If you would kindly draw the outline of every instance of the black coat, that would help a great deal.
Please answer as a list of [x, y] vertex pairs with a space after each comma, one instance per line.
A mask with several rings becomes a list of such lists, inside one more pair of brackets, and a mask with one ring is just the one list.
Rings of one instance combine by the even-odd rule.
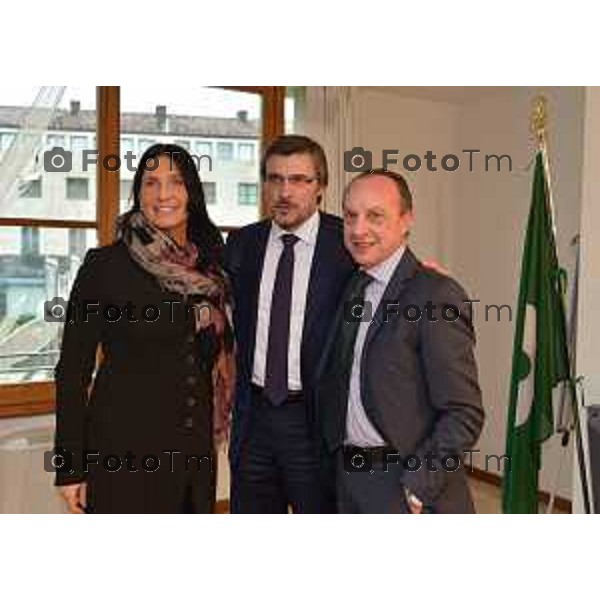
[[[161, 289], [156, 279], [133, 261], [124, 243], [118, 242], [110, 246], [89, 251], [74, 283], [65, 325], [61, 354], [55, 373], [57, 406], [56, 447], [67, 450], [67, 468], [56, 473], [57, 486], [86, 480], [90, 507], [97, 512], [176, 512], [182, 509], [185, 497], [193, 499], [197, 511], [211, 510], [214, 499], [214, 476], [212, 432], [212, 389], [211, 374], [217, 350], [212, 328], [196, 335], [192, 314], [185, 306], [182, 296]], [[88, 395], [88, 390], [99, 346], [102, 353], [102, 359]], [[117, 472], [117, 458], [106, 459], [115, 454], [122, 467]], [[118, 320], [115, 306], [122, 312]]]

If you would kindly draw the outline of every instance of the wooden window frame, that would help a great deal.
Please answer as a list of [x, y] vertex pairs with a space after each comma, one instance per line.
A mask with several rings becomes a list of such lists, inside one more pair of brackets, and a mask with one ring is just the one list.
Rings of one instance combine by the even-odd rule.
[[[260, 94], [262, 98], [262, 136], [259, 146], [259, 156], [262, 156], [265, 147], [275, 138], [284, 133], [284, 109], [286, 93], [286, 86], [224, 86], [223, 89]], [[267, 214], [264, 197], [261, 193], [259, 204], [259, 218], [264, 218]], [[219, 228], [223, 231], [230, 230], [234, 230], [237, 228]]]
[[[98, 245], [102, 246], [112, 243], [116, 232], [115, 227], [119, 209], [120, 184], [118, 171], [111, 172], [105, 169], [97, 169], [96, 196], [97, 216], [96, 221], [84, 221], [45, 219], [13, 218], [0, 218], [0, 226], [38, 227], [49, 228], [92, 228], [97, 230]], [[53, 381], [43, 381], [30, 383], [0, 384], [0, 418], [22, 417], [52, 413], [55, 409], [55, 386]], [[120, 120], [120, 88], [116, 86], [97, 86], [96, 91], [96, 134], [99, 165], [107, 154], [119, 154]], [[286, 88], [274, 86], [222, 86], [223, 89], [260, 94], [262, 98], [262, 129], [261, 148], [284, 131], [284, 105]], [[265, 213], [264, 201], [261, 199], [259, 216], [263, 217]], [[236, 229], [236, 227], [220, 227], [221, 231], [227, 233]]]

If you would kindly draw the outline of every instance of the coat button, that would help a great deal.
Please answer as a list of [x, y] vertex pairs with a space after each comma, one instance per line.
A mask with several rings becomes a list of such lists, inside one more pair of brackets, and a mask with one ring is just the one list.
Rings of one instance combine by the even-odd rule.
[[188, 376], [186, 379], [186, 384], [190, 386], [195, 386], [198, 382], [198, 380], [196, 376]]
[[186, 399], [186, 405], [191, 408], [192, 407], [196, 406], [197, 402], [196, 398], [195, 398], [191, 396]]
[[189, 334], [186, 339], [187, 343], [190, 344], [194, 344], [196, 339], [195, 334]]
[[193, 421], [192, 417], [188, 417], [184, 420], [183, 424], [186, 429], [191, 429], [193, 426]]
[[189, 354], [186, 358], [186, 364], [189, 366], [193, 366], [196, 364], [196, 360], [193, 354]]

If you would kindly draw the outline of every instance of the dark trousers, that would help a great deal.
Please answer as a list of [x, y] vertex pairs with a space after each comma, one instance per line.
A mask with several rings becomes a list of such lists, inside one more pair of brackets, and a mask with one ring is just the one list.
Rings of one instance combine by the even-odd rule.
[[287, 513], [290, 507], [294, 513], [335, 513], [335, 503], [333, 497], [333, 479], [328, 480], [323, 468], [318, 444], [309, 426], [306, 403], [302, 398], [291, 399], [279, 406], [274, 406], [257, 391], [253, 395], [253, 408], [248, 434], [242, 445], [239, 462], [232, 471], [231, 502], [231, 513]]
[[400, 465], [388, 464], [386, 473], [383, 469], [382, 462], [374, 460], [367, 471], [354, 470], [347, 454], [344, 460], [344, 453], [341, 449], [336, 456], [336, 483], [338, 512], [347, 513], [389, 514], [409, 512], [404, 489], [400, 481]]

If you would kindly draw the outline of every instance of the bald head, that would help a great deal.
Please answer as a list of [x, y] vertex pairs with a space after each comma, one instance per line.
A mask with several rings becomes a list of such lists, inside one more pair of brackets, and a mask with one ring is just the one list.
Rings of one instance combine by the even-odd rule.
[[[357, 263], [367, 269], [375, 266], [386, 260], [399, 248], [406, 243], [408, 233], [413, 224], [412, 199], [405, 181], [400, 175], [394, 173], [398, 178], [389, 176], [389, 172], [375, 172], [362, 174], [353, 180], [346, 190], [343, 207], [344, 215], [344, 238], [346, 247]], [[402, 195], [403, 187], [406, 187], [407, 196]]]

